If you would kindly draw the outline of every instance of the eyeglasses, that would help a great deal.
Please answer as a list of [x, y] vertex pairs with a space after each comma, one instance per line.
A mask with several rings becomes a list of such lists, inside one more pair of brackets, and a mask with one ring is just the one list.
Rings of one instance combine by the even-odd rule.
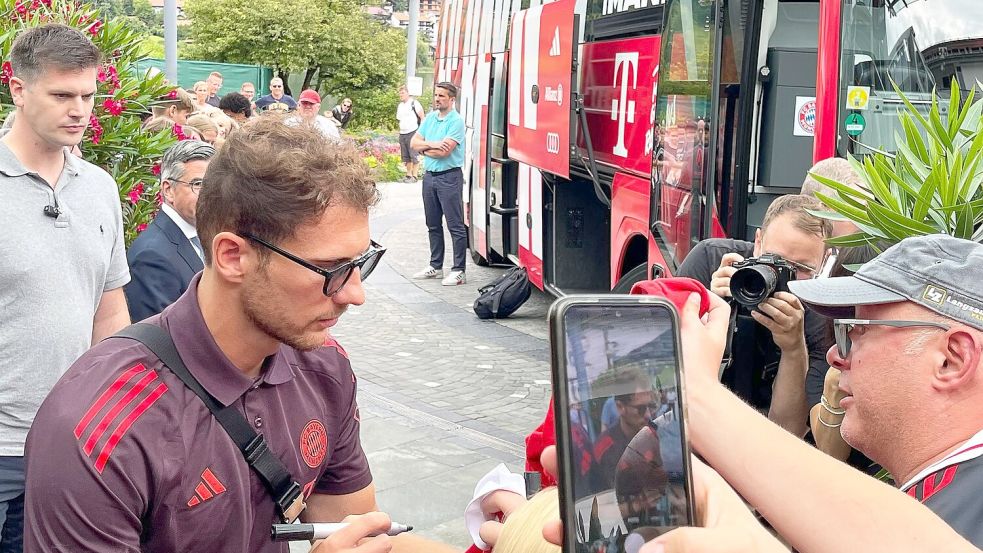
[[350, 278], [356, 268], [360, 269], [360, 278], [364, 281], [374, 270], [386, 249], [374, 241], [370, 241], [370, 246], [362, 255], [331, 269], [326, 269], [313, 264], [272, 244], [250, 234], [244, 234], [243, 236], [308, 269], [324, 277], [323, 294], [330, 297], [342, 289]]
[[646, 412], [655, 413], [659, 410], [660, 405], [655, 403], [650, 404], [634, 405], [625, 405], [625, 407], [634, 410], [638, 416], [644, 416]]
[[949, 326], [939, 323], [927, 321], [897, 320], [872, 320], [850, 319], [835, 319], [833, 322], [835, 340], [838, 354], [841, 359], [846, 359], [849, 354], [852, 343], [849, 334], [855, 327], [876, 325], [902, 328], [923, 327], [932, 327], [944, 330], [950, 330]]
[[197, 178], [190, 181], [185, 181], [177, 179], [167, 179], [170, 181], [179, 183], [187, 185], [193, 193], [198, 194], [200, 193], [203, 182], [203, 179]]

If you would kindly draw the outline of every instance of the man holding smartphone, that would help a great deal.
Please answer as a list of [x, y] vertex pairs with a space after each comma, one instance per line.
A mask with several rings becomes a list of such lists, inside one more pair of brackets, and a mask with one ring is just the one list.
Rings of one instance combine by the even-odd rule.
[[[434, 95], [434, 110], [428, 114], [411, 140], [411, 149], [424, 155], [423, 201], [431, 254], [429, 266], [414, 275], [415, 279], [431, 279], [444, 277], [441, 283], [445, 286], [466, 284], [465, 268], [468, 240], [463, 211], [463, 175], [465, 128], [463, 120], [455, 109], [457, 86], [447, 82], [435, 84]], [[453, 240], [453, 264], [450, 272], [443, 276], [444, 242], [442, 219], [446, 219], [448, 230]]]
[[[723, 382], [743, 399], [769, 415], [770, 419], [797, 436], [805, 435], [809, 407], [806, 396], [806, 372], [824, 375], [827, 368], [825, 353], [829, 345], [823, 318], [806, 310], [794, 295], [779, 290], [751, 311], [737, 312], [731, 343], [731, 365], [724, 371]], [[729, 300], [731, 278], [737, 270], [733, 264], [764, 254], [776, 254], [794, 267], [797, 280], [812, 278], [821, 266], [826, 251], [825, 240], [831, 233], [831, 222], [811, 215], [808, 210], [823, 210], [822, 204], [815, 198], [798, 195], [786, 195], [776, 199], [767, 210], [761, 227], [756, 233], [754, 242], [728, 239], [709, 239], [698, 244], [686, 257], [675, 276], [690, 277], [700, 281], [718, 296]]]

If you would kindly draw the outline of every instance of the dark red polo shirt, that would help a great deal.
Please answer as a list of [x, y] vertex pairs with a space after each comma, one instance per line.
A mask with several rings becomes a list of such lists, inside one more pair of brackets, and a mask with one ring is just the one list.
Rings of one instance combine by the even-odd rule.
[[[196, 395], [139, 342], [114, 337], [101, 342], [82, 356], [59, 381], [40, 408], [27, 441], [27, 480], [25, 546], [27, 552], [287, 552], [287, 545], [270, 541], [270, 526], [274, 519], [274, 503], [231, 439]], [[310, 353], [283, 346], [265, 362], [261, 377], [256, 382], [243, 375], [220, 350], [207, 329], [197, 302], [197, 276], [185, 294], [162, 313], [147, 321], [169, 330], [185, 363], [204, 388], [225, 405], [236, 405], [304, 489], [304, 493], [348, 494], [365, 488], [373, 481], [360, 442], [355, 378], [344, 350], [333, 341]]]

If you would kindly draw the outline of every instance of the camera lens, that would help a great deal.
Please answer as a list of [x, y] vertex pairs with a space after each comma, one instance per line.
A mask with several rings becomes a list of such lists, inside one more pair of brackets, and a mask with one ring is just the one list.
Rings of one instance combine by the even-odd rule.
[[778, 277], [776, 270], [772, 266], [765, 264], [758, 264], [742, 268], [735, 272], [731, 279], [730, 289], [732, 296], [739, 304], [749, 307], [756, 306], [769, 297], [776, 289]]

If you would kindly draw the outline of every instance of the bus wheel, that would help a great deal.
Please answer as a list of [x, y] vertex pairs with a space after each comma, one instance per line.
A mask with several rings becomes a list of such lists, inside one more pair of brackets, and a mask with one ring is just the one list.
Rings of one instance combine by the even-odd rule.
[[477, 250], [471, 249], [471, 257], [474, 264], [480, 266], [489, 266], [490, 264], [488, 260], [481, 255]]
[[621, 294], [628, 294], [634, 284], [646, 279], [647, 275], [647, 267], [645, 263], [642, 263], [625, 273], [621, 277], [611, 291], [612, 293]]

